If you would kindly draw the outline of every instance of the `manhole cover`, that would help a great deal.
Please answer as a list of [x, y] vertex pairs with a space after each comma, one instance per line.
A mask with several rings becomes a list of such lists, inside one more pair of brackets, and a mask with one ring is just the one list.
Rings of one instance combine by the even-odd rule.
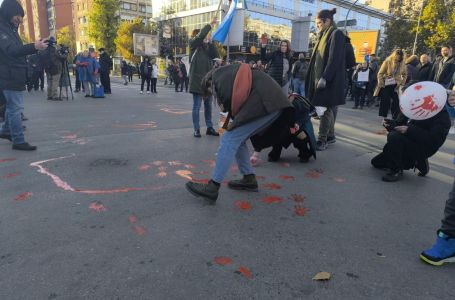
[[128, 161], [129, 160], [118, 159], [114, 159], [111, 158], [107, 159], [98, 159], [94, 161], [89, 165], [93, 167], [106, 166], [123, 166], [127, 165]]

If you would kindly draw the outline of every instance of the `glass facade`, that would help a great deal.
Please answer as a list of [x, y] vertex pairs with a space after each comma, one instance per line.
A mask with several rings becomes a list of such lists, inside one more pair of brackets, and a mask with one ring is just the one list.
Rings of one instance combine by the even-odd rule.
[[[248, 52], [251, 46], [259, 47], [262, 33], [267, 33], [270, 48], [274, 47], [283, 39], [291, 40], [292, 24], [291, 20], [297, 17], [305, 17], [309, 16], [313, 18], [319, 10], [337, 8], [337, 13], [334, 21], [341, 22], [345, 20], [348, 9], [334, 4], [319, 0], [247, 0], [248, 10], [244, 10], [244, 40], [243, 47], [238, 47], [240, 52]], [[186, 54], [188, 39], [194, 29], [200, 28], [209, 23], [217, 13], [216, 9], [220, 0], [153, 0], [152, 13], [153, 17], [160, 20], [160, 27], [163, 31], [165, 26], [172, 29], [172, 37], [163, 40], [164, 47], [170, 48], [174, 54]], [[350, 30], [383, 30], [383, 20], [379, 17], [354, 10], [349, 13], [348, 19], [356, 19], [356, 25], [346, 28]], [[316, 30], [314, 22], [309, 30], [314, 34]], [[239, 0], [239, 4], [244, 1]]]

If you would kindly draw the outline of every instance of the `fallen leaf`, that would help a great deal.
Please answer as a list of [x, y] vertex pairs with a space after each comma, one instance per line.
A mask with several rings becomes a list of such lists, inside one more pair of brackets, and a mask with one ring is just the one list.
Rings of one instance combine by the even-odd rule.
[[232, 263], [232, 259], [228, 257], [224, 257], [220, 256], [221, 257], [215, 257], [214, 259], [214, 263], [215, 263], [219, 265], [223, 265], [222, 266], [228, 265]]
[[333, 180], [338, 183], [342, 183], [345, 182], [345, 179], [340, 177], [333, 177]]
[[321, 169], [313, 169], [309, 171], [304, 175], [307, 177], [315, 179], [321, 178], [319, 177], [323, 174], [323, 170]]
[[0, 159], [0, 163], [9, 162], [14, 161], [17, 159], [15, 158], [7, 158], [5, 159]]
[[160, 178], [163, 178], [167, 176], [167, 173], [163, 171], [160, 172], [155, 175]]
[[183, 165], [183, 163], [179, 161], [171, 161], [167, 163], [171, 166], [179, 166]]
[[98, 202], [94, 202], [89, 205], [89, 209], [90, 209], [96, 212], [103, 212], [107, 210], [105, 206], [102, 203]]
[[252, 208], [251, 204], [247, 201], [236, 201], [235, 204], [239, 209], [243, 210], [247, 211], [245, 210], [250, 210]]
[[299, 203], [303, 203], [305, 199], [305, 196], [297, 194], [292, 194], [289, 198], [294, 201]]
[[194, 165], [190, 164], [185, 164], [184, 167], [188, 169], [193, 169], [196, 167]]
[[280, 185], [274, 183], [270, 183], [269, 184], [265, 184], [262, 186], [266, 189], [273, 190], [278, 190], [282, 188]]
[[135, 215], [132, 215], [128, 216], [128, 221], [131, 223], [136, 223], [137, 221], [137, 217]]
[[302, 206], [295, 205], [297, 206], [294, 207], [294, 211], [296, 215], [301, 216], [305, 216], [305, 215], [308, 210], [308, 209]]
[[143, 171], [145, 171], [151, 168], [151, 166], [147, 164], [144, 164], [140, 166], [139, 165], [138, 170]]
[[189, 170], [177, 170], [179, 171], [174, 172], [178, 175], [183, 178], [190, 180], [192, 180], [192, 177], [189, 175], [192, 175], [192, 172]]
[[22, 193], [15, 197], [15, 200], [18, 201], [25, 201], [29, 199], [33, 194], [30, 192], [25, 192], [23, 193]]
[[290, 164], [288, 163], [282, 163], [281, 166], [285, 168], [289, 168], [290, 166]]
[[238, 268], [238, 272], [242, 274], [245, 278], [250, 279], [254, 278], [253, 277], [252, 272], [250, 270], [243, 266], [241, 266]]
[[263, 197], [262, 202], [263, 202], [267, 204], [280, 203], [284, 200], [283, 199], [279, 197], [275, 196], [272, 196], [264, 198]]
[[152, 164], [156, 166], [160, 166], [165, 162], [161, 161], [154, 161]]
[[326, 281], [330, 279], [331, 278], [331, 274], [327, 272], [320, 272], [316, 274], [312, 279], [318, 281]]
[[294, 176], [282, 175], [278, 177], [281, 179], [287, 181], [294, 181], [295, 179], [295, 177]]

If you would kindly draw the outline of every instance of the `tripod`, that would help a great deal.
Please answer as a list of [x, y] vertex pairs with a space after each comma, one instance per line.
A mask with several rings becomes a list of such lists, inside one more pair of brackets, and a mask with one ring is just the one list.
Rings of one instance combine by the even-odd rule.
[[[68, 63], [66, 59], [62, 62], [62, 70], [60, 78], [59, 89], [59, 98], [62, 99], [62, 90], [63, 84], [65, 84], [66, 98], [67, 102], [69, 100], [68, 87], [69, 86], [72, 98], [72, 100], [74, 100], [74, 96], [72, 88], [71, 79], [69, 73]], [[68, 80], [68, 82], [65, 81]]]

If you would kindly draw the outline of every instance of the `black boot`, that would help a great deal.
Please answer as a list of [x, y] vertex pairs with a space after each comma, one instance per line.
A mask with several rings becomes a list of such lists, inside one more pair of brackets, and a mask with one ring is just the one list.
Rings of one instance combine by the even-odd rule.
[[415, 164], [415, 168], [419, 171], [418, 176], [424, 177], [425, 176], [429, 173], [429, 164], [428, 159], [424, 159], [422, 160], [418, 160]]
[[209, 127], [208, 129], [207, 127], [206, 135], [217, 136], [219, 136], [219, 134], [213, 127]]
[[251, 174], [247, 175], [243, 175], [245, 176], [240, 180], [233, 180], [228, 183], [228, 187], [235, 190], [243, 190], [257, 192], [258, 190], [258, 184], [256, 179], [255, 174]]
[[202, 197], [206, 200], [211, 204], [215, 204], [216, 201], [218, 197], [218, 193], [220, 186], [220, 185], [211, 180], [210, 180], [208, 184], [198, 183], [193, 182], [191, 181], [186, 183], [186, 189], [192, 194], [197, 197]]
[[382, 177], [382, 180], [386, 182], [395, 182], [401, 180], [403, 176], [403, 171], [401, 170], [396, 171], [394, 170], [390, 170], [389, 172]]
[[28, 143], [23, 143], [21, 144], [13, 144], [12, 149], [16, 150], [29, 151], [33, 151], [37, 149], [37, 147], [35, 146], [33, 146]]

